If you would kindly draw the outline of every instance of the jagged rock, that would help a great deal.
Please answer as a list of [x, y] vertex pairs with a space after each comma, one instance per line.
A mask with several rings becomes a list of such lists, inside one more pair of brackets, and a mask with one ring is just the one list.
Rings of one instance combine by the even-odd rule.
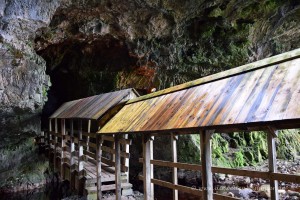
[[[33, 188], [45, 183], [46, 178], [43, 174], [47, 168], [45, 160], [36, 160], [40, 157], [35, 152], [36, 147], [33, 141], [36, 134], [40, 133], [40, 114], [44, 104], [47, 99], [47, 91], [50, 85], [50, 81], [49, 76], [45, 74], [46, 68], [46, 63], [41, 57], [37, 55], [33, 48], [34, 39], [36, 30], [49, 24], [52, 16], [58, 5], [58, 1], [49, 1], [45, 0], [37, 1], [30, 1], [17, 0], [13, 1], [0, 1], [0, 55], [1, 55], [0, 68], [0, 135], [3, 139], [0, 143], [0, 189], [5, 187], [4, 191], [20, 190], [27, 188]], [[35, 169], [40, 167], [40, 171]], [[31, 165], [30, 167], [25, 165]]]
[[258, 193], [260, 197], [264, 198], [269, 199], [271, 195], [270, 190], [270, 185], [268, 184], [264, 184], [260, 186]]

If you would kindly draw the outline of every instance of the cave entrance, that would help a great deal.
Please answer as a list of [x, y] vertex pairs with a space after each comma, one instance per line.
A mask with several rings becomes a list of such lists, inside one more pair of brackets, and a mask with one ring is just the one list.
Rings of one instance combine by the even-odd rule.
[[121, 71], [128, 70], [136, 64], [136, 57], [131, 56], [126, 43], [110, 36], [103, 36], [98, 38], [81, 39], [79, 38], [66, 40], [60, 43], [49, 45], [41, 50], [37, 50], [37, 53], [45, 59], [47, 64], [46, 72], [50, 77], [52, 85], [48, 91], [48, 100], [45, 105], [42, 112], [42, 130], [48, 127], [47, 119], [60, 105], [67, 101], [94, 95], [119, 89], [116, 85], [118, 78], [118, 73]]

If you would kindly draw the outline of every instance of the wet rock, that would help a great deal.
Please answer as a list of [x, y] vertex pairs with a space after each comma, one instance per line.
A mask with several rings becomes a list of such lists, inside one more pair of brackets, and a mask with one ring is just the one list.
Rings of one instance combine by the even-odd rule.
[[286, 194], [286, 190], [280, 189], [279, 188], [278, 192], [281, 196], [282, 195]]
[[239, 193], [242, 198], [249, 199], [253, 191], [252, 189], [246, 188], [245, 189], [241, 189], [239, 192]]
[[288, 197], [285, 199], [290, 200], [299, 200], [300, 198], [295, 196], [290, 196], [292, 197]]
[[263, 184], [265, 185], [261, 185], [260, 189], [259, 187], [258, 195], [263, 198], [267, 198], [266, 199], [270, 198], [271, 195], [270, 190], [270, 185], [268, 184]]
[[235, 197], [235, 196], [232, 192], [228, 192], [227, 195], [227, 196], [231, 197]]
[[234, 178], [234, 180], [235, 184], [241, 187], [246, 187], [251, 183], [251, 179], [248, 177], [240, 177], [238, 176]]
[[226, 177], [226, 175], [224, 174], [216, 174], [216, 178], [220, 181], [225, 181]]
[[288, 189], [287, 194], [291, 197], [296, 197], [300, 198], [300, 193], [295, 191], [289, 190]]

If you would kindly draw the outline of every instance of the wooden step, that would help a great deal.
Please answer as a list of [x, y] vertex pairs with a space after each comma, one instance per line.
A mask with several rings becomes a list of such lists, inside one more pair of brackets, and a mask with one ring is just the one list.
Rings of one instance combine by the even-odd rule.
[[[109, 185], [102, 185], [101, 188], [102, 191], [106, 191], [115, 190], [115, 184], [111, 184]], [[86, 188], [88, 194], [92, 193], [96, 193], [97, 191], [97, 187], [95, 186], [91, 187], [86, 187]], [[122, 189], [128, 189], [132, 188], [132, 184], [128, 183], [122, 183], [121, 185]]]

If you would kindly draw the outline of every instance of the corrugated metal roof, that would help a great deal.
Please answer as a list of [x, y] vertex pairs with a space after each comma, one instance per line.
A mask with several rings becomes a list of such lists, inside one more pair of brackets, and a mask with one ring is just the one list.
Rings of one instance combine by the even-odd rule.
[[[192, 82], [186, 85], [186, 89], [174, 90], [169, 93], [154, 93], [146, 98], [142, 97], [133, 100], [127, 103], [99, 132], [104, 133], [131, 132], [153, 132], [167, 130], [176, 130], [185, 129], [234, 125], [261, 122], [272, 122], [280, 120], [300, 120], [300, 58], [294, 57], [294, 58], [283, 59], [281, 64], [278, 60], [271, 66], [260, 66], [248, 71], [243, 72], [236, 69], [237, 74], [231, 74], [228, 78], [228, 71], [223, 72], [224, 78], [220, 78], [212, 81], [204, 81], [204, 84], [196, 84]], [[275, 58], [270, 58], [262, 61], [266, 63]], [[201, 83], [204, 78], [194, 81], [197, 83]]]
[[98, 119], [104, 114], [111, 108], [117, 105], [130, 99], [138, 97], [138, 93], [133, 89], [127, 89], [108, 93], [102, 94], [81, 99], [68, 102], [65, 103], [54, 112], [49, 118], [70, 118], [93, 119]]

